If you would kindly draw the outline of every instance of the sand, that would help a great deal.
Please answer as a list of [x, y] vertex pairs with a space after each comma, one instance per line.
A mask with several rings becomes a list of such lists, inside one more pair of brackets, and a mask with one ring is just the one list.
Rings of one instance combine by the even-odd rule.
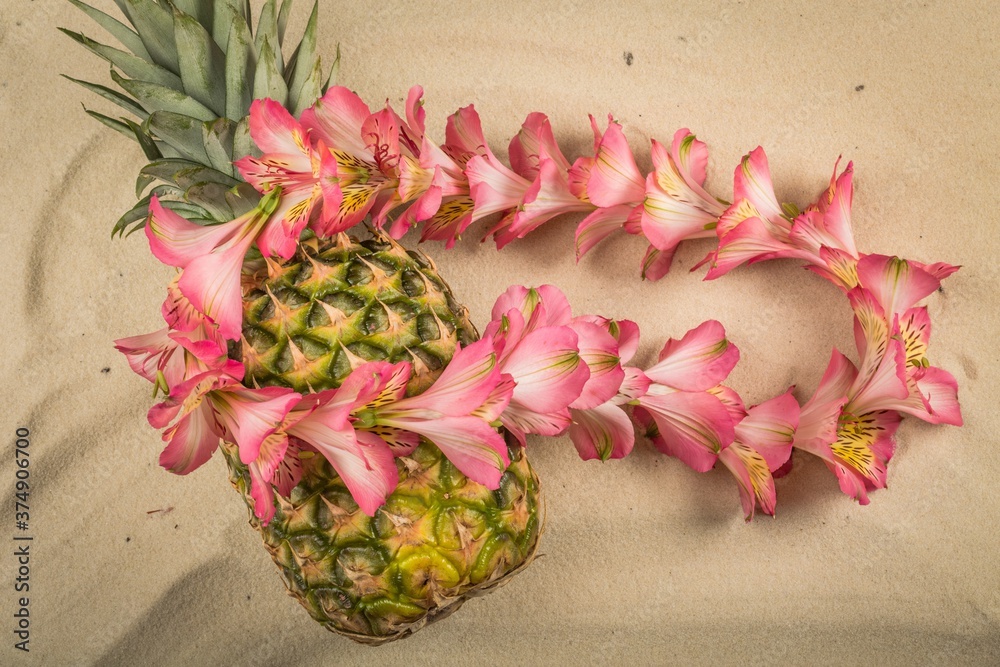
[[[441, 140], [446, 114], [474, 102], [499, 154], [529, 111], [546, 111], [567, 154], [580, 154], [591, 142], [587, 114], [615, 113], [643, 165], [649, 165], [649, 138], [668, 141], [677, 127], [690, 127], [710, 147], [709, 188], [729, 197], [732, 170], [745, 151], [765, 145], [780, 199], [806, 204], [824, 188], [839, 154], [856, 163], [854, 222], [860, 249], [964, 266], [928, 303], [934, 322], [931, 360], [957, 376], [966, 424], [961, 428], [904, 421], [886, 489], [864, 508], [842, 495], [822, 462], [799, 455], [792, 475], [778, 481], [778, 516], [744, 524], [735, 486], [725, 471], [698, 474], [642, 445], [626, 460], [605, 464], [580, 462], [568, 439], [532, 440], [529, 450], [547, 494], [548, 521], [541, 558], [506, 587], [407, 640], [372, 650], [325, 632], [289, 598], [229, 484], [219, 455], [188, 478], [169, 475], [155, 463], [162, 443], [145, 422], [150, 390], [112, 347], [113, 338], [154, 330], [168, 270], [153, 260], [142, 237], [111, 241], [111, 224], [134, 203], [133, 178], [143, 163], [138, 147], [87, 118], [79, 105], [110, 108], [57, 74], [104, 82], [108, 69], [54, 30], [63, 25], [99, 37], [103, 32], [65, 2], [7, 2], [0, 20], [0, 173], [4, 187], [5, 280], [0, 523], [7, 543], [0, 558], [0, 663], [49, 665], [594, 664], [985, 664], [1000, 660], [1000, 607], [997, 380], [998, 245], [998, 18], [988, 3], [931, 1], [882, 3], [644, 2], [621, 7], [590, 1], [478, 3], [323, 3], [321, 52], [343, 51], [341, 80], [377, 107], [386, 98], [398, 104], [414, 82], [425, 86], [430, 133]], [[573, 219], [566, 218], [499, 252], [472, 233], [451, 252], [433, 243], [426, 248], [481, 326], [496, 295], [509, 284], [554, 283], [566, 291], [577, 310], [637, 320], [644, 334], [638, 361], [649, 362], [664, 341], [711, 317], [721, 320], [744, 357], [729, 381], [752, 404], [795, 386], [800, 402], [814, 391], [833, 346], [853, 354], [849, 307], [837, 290], [788, 261], [745, 268], [712, 283], [689, 271], [711, 245], [687, 243], [668, 277], [652, 285], [637, 278], [644, 246], [634, 237], [616, 236], [577, 265], [572, 253]], [[17, 426], [31, 429], [30, 654], [14, 650], [14, 440]], [[293, 17], [293, 31], [304, 23], [304, 2]]]

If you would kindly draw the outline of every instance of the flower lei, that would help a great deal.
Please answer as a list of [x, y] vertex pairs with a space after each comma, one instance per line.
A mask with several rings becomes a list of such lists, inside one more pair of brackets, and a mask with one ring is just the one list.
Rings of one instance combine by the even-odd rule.
[[[776, 201], [763, 148], [752, 150], [735, 170], [732, 204], [705, 191], [707, 147], [685, 128], [676, 132], [669, 148], [652, 140], [653, 172], [642, 176], [618, 123], [610, 117], [603, 133], [591, 116], [595, 151], [570, 163], [560, 151], [546, 116], [533, 112], [509, 145], [509, 169], [490, 150], [472, 105], [448, 117], [443, 146], [427, 138], [421, 88], [415, 85], [407, 97], [404, 120], [389, 105], [375, 112], [347, 88], [334, 87], [297, 119], [274, 100], [257, 100], [250, 111], [250, 133], [262, 153], [235, 162], [241, 174], [263, 196], [255, 209], [231, 221], [211, 226], [196, 225], [152, 199], [145, 232], [153, 255], [180, 270], [161, 309], [167, 326], [157, 332], [116, 341], [134, 370], [167, 396], [149, 411], [150, 424], [163, 430], [161, 466], [186, 475], [207, 461], [223, 440], [234, 443], [250, 472], [255, 514], [266, 524], [275, 512], [272, 489], [287, 497], [302, 477], [299, 454], [318, 451], [337, 470], [363, 512], [373, 516], [398, 483], [394, 458], [407, 455], [424, 439], [434, 444], [468, 477], [495, 490], [509, 461], [501, 425], [524, 446], [527, 434], [568, 435], [583, 459], [618, 459], [631, 453], [637, 425], [658, 450], [703, 473], [721, 462], [736, 478], [745, 517], [776, 511], [775, 478], [788, 471], [793, 448], [819, 456], [835, 474], [843, 492], [865, 505], [871, 490], [884, 487], [895, 432], [904, 413], [932, 423], [962, 424], [955, 378], [926, 359], [931, 327], [927, 308], [917, 304], [959, 267], [858, 252], [851, 233], [852, 165], [832, 177], [828, 188], [804, 210]], [[567, 299], [555, 286], [511, 287], [497, 299], [481, 340], [459, 350], [437, 380], [421, 394], [406, 396], [410, 363], [360, 362], [339, 388], [305, 396], [282, 387], [245, 387], [243, 364], [227, 358], [227, 341], [241, 340], [241, 270], [254, 244], [267, 261], [292, 257], [307, 229], [319, 238], [339, 235], [365, 220], [397, 239], [419, 226], [422, 240], [441, 240], [450, 248], [473, 222], [499, 214], [489, 232], [500, 249], [563, 213], [586, 212], [574, 235], [578, 258], [619, 228], [649, 241], [641, 276], [656, 281], [668, 271], [676, 247], [685, 239], [715, 237], [719, 244], [702, 262], [712, 280], [745, 263], [793, 257], [842, 290], [852, 305], [859, 364], [835, 350], [817, 391], [801, 408], [790, 390], [751, 408], [724, 382], [740, 356], [719, 322], [708, 321], [664, 345], [657, 363], [646, 370], [627, 365], [638, 347], [639, 329], [633, 321], [572, 314]]]

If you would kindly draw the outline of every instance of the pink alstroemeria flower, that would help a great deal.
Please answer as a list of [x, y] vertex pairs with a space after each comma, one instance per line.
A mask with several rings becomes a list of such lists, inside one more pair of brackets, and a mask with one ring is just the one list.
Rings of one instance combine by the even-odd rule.
[[652, 157], [655, 170], [647, 176], [641, 222], [642, 233], [659, 253], [648, 268], [644, 259], [644, 274], [653, 279], [660, 277], [668, 270], [671, 256], [682, 240], [714, 237], [716, 222], [727, 208], [704, 189], [708, 156], [707, 147], [685, 128], [676, 132], [669, 151], [657, 141], [652, 141]]
[[458, 351], [435, 382], [425, 392], [405, 398], [406, 385], [410, 375], [411, 366], [405, 363], [394, 366], [391, 380], [381, 387], [378, 396], [355, 412], [355, 428], [399, 445], [409, 442], [411, 448], [417, 444], [412, 434], [422, 436], [439, 448], [458, 470], [471, 479], [492, 489], [498, 489], [503, 472], [510, 463], [504, 438], [490, 425], [506, 407], [510, 397], [510, 384], [503, 381], [498, 365], [493, 340], [488, 336]]
[[304, 397], [289, 416], [292, 422], [286, 429], [289, 435], [309, 445], [327, 459], [340, 476], [363, 512], [372, 517], [396, 487], [398, 476], [393, 454], [387, 442], [368, 433], [355, 430], [352, 413], [376, 399], [393, 380], [394, 366], [383, 362], [374, 362], [357, 367], [345, 380], [339, 388]]
[[274, 222], [268, 225], [258, 239], [262, 254], [267, 257], [277, 256], [287, 260], [295, 253], [301, 233], [309, 223], [315, 209], [319, 208], [323, 214], [317, 228], [326, 229], [333, 214], [332, 202], [324, 206], [321, 177], [326, 159], [325, 171], [336, 171], [332, 155], [321, 146], [313, 148], [307, 131], [281, 104], [269, 99], [253, 101], [250, 109], [249, 124], [251, 138], [264, 154], [259, 158], [247, 156], [234, 163], [243, 177], [261, 193], [266, 194], [276, 187], [281, 187], [282, 197], [273, 215]]
[[[642, 205], [645, 198], [645, 179], [639, 170], [620, 125], [609, 114], [607, 131], [601, 134], [592, 116], [591, 123], [595, 136], [595, 157], [578, 160], [569, 174], [570, 189], [578, 197], [598, 208], [579, 223], [576, 232], [576, 254], [578, 260], [599, 242], [623, 226], [631, 233], [639, 233], [641, 226]], [[585, 184], [585, 193], [575, 191], [574, 184], [582, 180]]]
[[149, 220], [145, 230], [153, 254], [163, 263], [183, 269], [176, 287], [195, 309], [214, 322], [224, 338], [234, 340], [240, 337], [242, 314], [240, 278], [245, 255], [263, 231], [279, 202], [281, 191], [277, 186], [252, 211], [229, 222], [208, 226], [194, 224], [162, 206], [156, 197], [151, 199]]
[[680, 340], [670, 339], [661, 351], [659, 363], [643, 372], [651, 382], [646, 394], [637, 399], [635, 411], [642, 422], [654, 421], [659, 435], [653, 438], [654, 445], [666, 454], [677, 457], [697, 472], [705, 472], [713, 467], [719, 455], [735, 438], [734, 420], [730, 411], [721, 399], [710, 391], [726, 378], [740, 358], [738, 348], [726, 339], [724, 329], [718, 321], [710, 320], [687, 332]]
[[[639, 330], [636, 324], [628, 320], [615, 321], [595, 316], [582, 316], [573, 321], [599, 327], [615, 345], [611, 346], [605, 342], [594, 355], [587, 348], [586, 337], [582, 337], [581, 354], [591, 370], [591, 378], [585, 386], [585, 395], [595, 382], [599, 382], [589, 407], [580, 407], [583, 396], [571, 405], [569, 435], [581, 458], [585, 460], [598, 459], [603, 461], [622, 458], [628, 455], [634, 447], [635, 436], [633, 424], [623, 407], [646, 393], [650, 383], [647, 377], [636, 368], [622, 368], [633, 356], [638, 346]], [[603, 402], [595, 402], [603, 398]]]
[[798, 426], [800, 409], [790, 390], [784, 394], [750, 408], [735, 426], [735, 440], [720, 452], [719, 459], [736, 478], [739, 485], [740, 497], [746, 521], [752, 521], [756, 504], [760, 506], [762, 512], [774, 516], [776, 497], [773, 474], [787, 462], [791, 454], [793, 440]]
[[423, 114], [419, 107], [419, 87], [411, 90], [408, 100], [408, 117], [420, 126], [415, 129], [397, 115], [388, 104], [380, 111], [373, 113], [362, 99], [345, 87], [333, 86], [313, 106], [302, 113], [301, 124], [308, 130], [318, 150], [331, 154], [334, 159], [330, 162], [324, 157], [320, 182], [328, 212], [324, 212], [325, 222], [315, 230], [321, 236], [332, 236], [359, 223], [371, 212], [377, 226], [382, 225], [391, 209], [401, 203], [399, 192], [401, 159], [416, 158], [423, 132]]
[[194, 309], [180, 293], [175, 279], [170, 285], [162, 310], [169, 326], [152, 333], [115, 340], [115, 347], [125, 355], [132, 370], [154, 384], [154, 395], [160, 389], [167, 395], [173, 387], [194, 376], [209, 370], [222, 368], [227, 360], [227, 345], [215, 325]]
[[[559, 435], [571, 424], [570, 407], [582, 394], [591, 374], [589, 367], [581, 358], [579, 345], [580, 335], [570, 326], [572, 319], [567, 298], [554, 286], [547, 285], [537, 288], [512, 287], [499, 297], [493, 308], [493, 319], [485, 333], [495, 339], [499, 369], [512, 377], [515, 384], [509, 404], [500, 416], [502, 424], [524, 446], [526, 434]], [[607, 354], [598, 342], [593, 349], [595, 355]], [[603, 391], [595, 387], [595, 394]]]
[[588, 201], [579, 198], [571, 185], [570, 178], [571, 166], [557, 145], [548, 118], [542, 113], [533, 113], [525, 120], [520, 131], [510, 143], [509, 152], [513, 173], [529, 185], [488, 234], [492, 234], [499, 249], [516, 238], [521, 238], [553, 218], [566, 213], [595, 210], [595, 206]]

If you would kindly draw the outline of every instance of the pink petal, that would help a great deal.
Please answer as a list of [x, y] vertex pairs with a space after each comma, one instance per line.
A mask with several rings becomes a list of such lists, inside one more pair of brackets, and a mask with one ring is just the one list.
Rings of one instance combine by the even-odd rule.
[[582, 220], [577, 227], [575, 235], [577, 261], [598, 243], [623, 226], [635, 206], [630, 204], [616, 206], [605, 208], [599, 208]]
[[241, 274], [243, 263], [249, 244], [244, 244], [233, 247], [222, 253], [214, 253], [201, 256], [189, 263], [182, 273], [179, 283], [179, 288], [190, 301], [192, 305], [218, 325], [220, 334], [227, 339], [234, 340], [240, 338], [243, 316], [242, 303]]
[[572, 423], [569, 429], [569, 435], [580, 456], [584, 460], [598, 459], [603, 461], [623, 458], [633, 450], [635, 435], [632, 423], [625, 412], [618, 405], [608, 402], [594, 408], [583, 410], [571, 410]]
[[735, 436], [734, 426], [728, 411], [718, 398], [706, 392], [675, 392], [667, 394], [657, 395], [647, 394], [639, 399], [639, 405], [652, 415], [663, 441], [657, 445], [665, 453], [678, 458], [694, 470], [704, 472], [712, 468], [720, 451], [731, 443]]
[[250, 495], [254, 502], [254, 513], [266, 526], [275, 514], [274, 494], [271, 482], [288, 449], [288, 436], [278, 433], [270, 436], [263, 442], [257, 459], [249, 464], [251, 483]]
[[478, 155], [486, 155], [490, 153], [487, 143], [483, 134], [480, 118], [473, 105], [469, 105], [460, 109], [449, 117], [446, 124], [446, 140], [443, 148], [449, 156], [464, 168], [471, 157]]
[[199, 407], [186, 414], [173, 426], [164, 432], [162, 439], [168, 443], [159, 458], [159, 465], [176, 474], [187, 474], [199, 467], [207, 461], [218, 447], [221, 435], [211, 407], [203, 402]]
[[341, 477], [358, 506], [368, 516], [373, 516], [395, 489], [398, 483], [398, 472], [393, 455], [387, 444], [376, 435], [362, 431], [356, 431], [356, 446], [348, 447], [341, 447], [327, 442], [320, 450]]
[[308, 154], [309, 146], [305, 131], [302, 127], [281, 104], [271, 99], [257, 99], [252, 102], [249, 113], [249, 128], [252, 139], [263, 153]]
[[730, 415], [734, 424], [738, 424], [748, 415], [744, 402], [737, 392], [729, 387], [721, 384], [706, 390], [711, 394], [715, 396], [723, 403]]
[[202, 226], [188, 221], [159, 203], [158, 197], [154, 196], [150, 203], [150, 219], [144, 230], [152, 252], [161, 262], [170, 266], [184, 267], [196, 258], [206, 255], [233, 238], [242, 236], [250, 221], [245, 216], [221, 225]]
[[589, 369], [590, 375], [579, 397], [569, 405], [573, 408], [583, 410], [593, 408], [611, 400], [617, 393], [625, 377], [618, 355], [618, 344], [614, 337], [604, 328], [596, 324], [575, 319], [569, 326], [577, 333], [580, 358]]
[[529, 181], [519, 176], [505, 166], [491, 154], [473, 156], [467, 163], [465, 172], [469, 181], [471, 196], [475, 203], [473, 222], [489, 215], [518, 207], [531, 185]]
[[837, 179], [835, 166], [829, 189], [821, 198], [818, 206], [823, 215], [825, 229], [837, 242], [831, 246], [856, 257], [858, 255], [853, 236], [851, 213], [853, 194], [853, 162], [849, 162], [843, 173]]
[[401, 152], [400, 135], [403, 122], [388, 104], [385, 108], [369, 116], [362, 125], [362, 135], [369, 153], [373, 155], [375, 163], [383, 174], [395, 176], [398, 172], [398, 168]]
[[744, 263], [754, 263], [762, 260], [797, 257], [809, 261], [811, 257], [808, 252], [801, 250], [773, 237], [761, 218], [753, 217], [743, 221], [732, 230], [720, 238], [720, 244], [714, 255], [706, 280], [715, 279]]
[[307, 444], [293, 437], [288, 437], [288, 444], [285, 454], [273, 475], [272, 482], [280, 495], [287, 498], [301, 480], [303, 473], [302, 464], [300, 456], [301, 452], [308, 448]]
[[[166, 367], [171, 357], [178, 347], [177, 343], [168, 336], [170, 329], [166, 327], [156, 332], [115, 340], [115, 348], [125, 355], [131, 369], [137, 374], [151, 382], [155, 382], [157, 378], [157, 373]], [[167, 378], [169, 384], [171, 378]]]
[[726, 339], [724, 327], [716, 320], [708, 320], [685, 334], [681, 340], [669, 339], [660, 354], [660, 362], [644, 372], [654, 382], [685, 391], [704, 391], [722, 382], [734, 368], [739, 359], [739, 349]]
[[550, 122], [546, 116], [541, 113], [535, 112], [528, 115], [519, 132], [510, 142], [508, 152], [512, 169], [525, 179], [534, 180], [539, 170], [539, 158], [543, 154], [555, 162], [556, 166], [565, 174], [570, 168], [570, 164], [563, 155], [555, 141]]
[[470, 479], [491, 489], [498, 489], [503, 472], [510, 463], [504, 438], [478, 417], [462, 416], [427, 420], [411, 419], [400, 419], [388, 422], [389, 425], [418, 433], [436, 445], [456, 468]]
[[248, 464], [257, 458], [264, 440], [278, 429], [289, 412], [302, 397], [290, 389], [279, 387], [267, 387], [259, 389], [251, 389], [243, 387], [229, 387], [211, 394], [212, 404], [218, 412], [228, 434], [239, 447], [241, 462]]
[[489, 423], [493, 423], [499, 419], [510, 403], [515, 385], [513, 378], [509, 375], [503, 374], [500, 380], [489, 396], [471, 414], [478, 417], [484, 421]]
[[755, 506], [759, 503], [762, 512], [774, 516], [776, 501], [776, 495], [773, 477], [763, 456], [752, 447], [739, 442], [734, 442], [720, 453], [719, 459], [738, 480], [741, 501], [746, 521], [751, 521], [754, 514]]
[[847, 393], [857, 376], [857, 370], [851, 362], [838, 351], [834, 350], [827, 368], [814, 395], [801, 409], [798, 426], [793, 441], [793, 446], [822, 457], [827, 455], [828, 445], [836, 440], [839, 420], [843, 408], [847, 402]]
[[567, 213], [589, 211], [593, 210], [593, 205], [582, 201], [573, 195], [569, 188], [566, 172], [553, 160], [543, 156], [537, 176], [523, 196], [520, 206], [511, 223], [511, 232], [521, 238], [553, 218]]
[[792, 444], [799, 421], [800, 408], [790, 391], [749, 409], [746, 417], [735, 426], [735, 439], [754, 450], [764, 459], [769, 470], [773, 471], [785, 464], [791, 454]]
[[861, 257], [857, 266], [858, 278], [861, 285], [871, 292], [888, 317], [901, 313], [913, 306], [917, 302], [935, 291], [940, 285], [940, 280], [924, 270], [907, 261], [894, 257], [873, 254]]
[[708, 193], [698, 189], [703, 186], [707, 176], [708, 151], [706, 144], [698, 139], [686, 127], [676, 131], [672, 139], [670, 155], [678, 171], [692, 190], [706, 201], [712, 199]]
[[857, 286], [858, 282], [857, 275], [857, 259], [846, 252], [826, 247], [821, 247], [819, 253], [820, 264], [815, 263], [805, 268], [828, 280], [840, 289], [846, 292]]
[[325, 143], [330, 148], [358, 156], [370, 155], [362, 136], [361, 127], [371, 114], [369, 107], [354, 93], [342, 86], [332, 86], [313, 107], [305, 110], [301, 116], [301, 124], [311, 131], [313, 136]]
[[885, 353], [879, 358], [879, 362], [869, 376], [859, 374], [848, 393], [851, 399], [846, 409], [855, 414], [881, 409], [891, 409], [898, 401], [906, 399], [910, 394], [907, 382], [904, 348], [898, 338], [893, 337], [888, 340]]
[[625, 377], [619, 389], [619, 394], [612, 400], [617, 404], [632, 402], [645, 395], [649, 390], [651, 383], [648, 377], [639, 369], [632, 367], [625, 367], [624, 370]]
[[501, 421], [504, 427], [520, 442], [521, 446], [525, 446], [525, 434], [534, 434], [553, 437], [563, 434], [571, 424], [570, 410], [566, 408], [546, 413], [539, 412], [534, 409], [519, 402], [512, 400], [501, 416]]
[[641, 276], [643, 280], [647, 280], [655, 282], [659, 280], [668, 273], [675, 253], [675, 248], [668, 251], [663, 251], [650, 244], [642, 261], [642, 265]]
[[516, 383], [512, 399], [540, 413], [547, 413], [566, 408], [579, 397], [590, 374], [588, 367], [581, 359], [577, 348], [578, 336], [570, 327], [543, 327], [533, 331], [523, 338], [503, 363], [502, 372], [511, 375]]
[[774, 193], [767, 159], [763, 149], [759, 146], [743, 158], [740, 165], [736, 168], [734, 176], [734, 201], [746, 199], [772, 224], [781, 219], [783, 212]]
[[481, 406], [493, 393], [501, 379], [492, 339], [487, 336], [466, 347], [459, 349], [441, 374], [427, 390], [420, 394], [397, 401], [392, 406], [392, 410], [428, 410], [451, 416], [465, 416]]
[[957, 395], [958, 387], [957, 382], [952, 375], [943, 369], [931, 366], [918, 371], [915, 376], [918, 390], [929, 407], [928, 415], [915, 415], [931, 423], [940, 423], [961, 426], [963, 421]]
[[671, 251], [683, 240], [716, 237], [715, 226], [718, 215], [676, 198], [664, 190], [657, 182], [657, 173], [648, 175], [640, 229], [652, 245], [663, 251]]
[[414, 85], [409, 90], [405, 106], [408, 129], [413, 136], [413, 140], [419, 143], [423, 141], [425, 130], [425, 119], [426, 113], [423, 108], [422, 96], [424, 91], [420, 85]]
[[546, 284], [538, 287], [528, 288], [521, 286], [511, 286], [496, 300], [491, 313], [491, 320], [499, 320], [512, 309], [520, 311], [525, 322], [530, 320], [541, 303], [545, 309], [544, 317], [536, 323], [540, 326], [557, 326], [569, 324], [571, 320], [571, 308], [567, 298], [560, 289], [552, 285]]
[[634, 206], [642, 202], [645, 195], [645, 180], [638, 168], [620, 125], [609, 117], [609, 125], [601, 140], [587, 186], [588, 199], [598, 207], [609, 207], [627, 204]]
[[207, 323], [204, 315], [198, 311], [180, 291], [178, 286], [180, 273], [168, 285], [168, 295], [161, 307], [161, 314], [170, 329], [183, 332], [191, 331]]

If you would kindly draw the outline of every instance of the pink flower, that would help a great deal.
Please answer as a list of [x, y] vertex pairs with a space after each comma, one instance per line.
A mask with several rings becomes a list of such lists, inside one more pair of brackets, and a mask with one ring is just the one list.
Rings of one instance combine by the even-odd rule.
[[728, 408], [718, 396], [709, 391], [726, 378], [739, 359], [739, 350], [726, 339], [722, 325], [715, 321], [708, 321], [688, 332], [681, 340], [670, 339], [661, 351], [659, 363], [644, 372], [651, 383], [646, 394], [637, 399], [637, 414], [642, 421], [653, 420], [659, 433], [652, 441], [664, 453], [678, 458], [698, 472], [705, 472], [713, 467], [721, 451], [735, 439], [734, 420]]
[[635, 323], [627, 320], [615, 321], [593, 316], [583, 316], [576, 319], [577, 324], [585, 322], [605, 332], [613, 345], [601, 337], [596, 339], [601, 345], [597, 354], [591, 353], [585, 336], [581, 345], [581, 355], [588, 364], [592, 375], [584, 389], [584, 395], [591, 394], [590, 407], [580, 407], [583, 396], [571, 405], [569, 435], [582, 459], [618, 459], [628, 455], [634, 446], [634, 428], [624, 406], [645, 394], [650, 384], [648, 379], [639, 369], [622, 367], [634, 354], [638, 345], [639, 330]]
[[269, 223], [269, 218], [279, 203], [280, 188], [274, 188], [252, 211], [229, 222], [211, 226], [201, 226], [188, 221], [161, 205], [156, 197], [151, 200], [149, 221], [146, 227], [146, 234], [153, 254], [163, 263], [184, 269], [176, 287], [195, 309], [218, 325], [220, 334], [227, 339], [236, 340], [240, 335], [242, 319], [240, 276], [245, 255]]
[[[512, 287], [498, 299], [493, 309], [493, 320], [486, 330], [487, 335], [495, 338], [499, 367], [503, 373], [510, 375], [515, 384], [510, 402], [499, 418], [504, 425], [524, 446], [526, 434], [559, 435], [571, 424], [570, 405], [579, 399], [592, 372], [580, 356], [579, 335], [571, 326], [571, 314], [565, 296], [551, 285], [535, 289]], [[600, 343], [595, 343], [594, 354], [601, 355]], [[595, 395], [604, 391], [595, 384]]]
[[757, 504], [765, 514], [774, 515], [776, 500], [773, 473], [783, 466], [789, 459], [796, 430], [798, 426], [800, 407], [789, 391], [780, 396], [750, 408], [736, 425], [734, 441], [720, 452], [719, 459], [736, 478], [739, 485], [741, 501], [746, 520], [751, 521]]
[[[281, 200], [274, 213], [274, 221], [265, 228], [257, 242], [265, 256], [277, 256], [287, 260], [295, 253], [301, 233], [310, 221], [313, 211], [323, 203], [323, 191], [320, 180], [324, 160], [328, 161], [326, 170], [335, 169], [332, 155], [321, 146], [318, 151], [313, 149], [307, 131], [281, 104], [269, 99], [253, 101], [250, 109], [249, 122], [251, 137], [264, 154], [261, 158], [247, 156], [234, 163], [243, 177], [263, 195], [277, 187], [281, 187]], [[323, 207], [323, 222], [318, 226], [322, 229], [328, 225], [325, 220], [332, 215], [331, 207]]]
[[[492, 489], [498, 488], [502, 474], [510, 462], [503, 437], [494, 430], [486, 419], [501, 412], [509, 399], [509, 384], [504, 383], [497, 363], [493, 340], [488, 337], [459, 350], [437, 380], [425, 392], [409, 397], [404, 397], [409, 371], [408, 364], [399, 370], [397, 379], [382, 386], [378, 396], [355, 413], [358, 420], [354, 427], [384, 438], [397, 439], [402, 432], [422, 436], [437, 446], [456, 467], [469, 478]], [[497, 394], [501, 383], [505, 387]]]
[[662, 276], [670, 265], [668, 259], [682, 240], [714, 237], [716, 220], [725, 212], [725, 207], [703, 189], [708, 155], [706, 146], [686, 129], [676, 131], [669, 153], [665, 147], [654, 140], [651, 145], [654, 171], [646, 177], [645, 196], [641, 218], [641, 230], [652, 246], [661, 252], [654, 270], [648, 272], [650, 278]]

